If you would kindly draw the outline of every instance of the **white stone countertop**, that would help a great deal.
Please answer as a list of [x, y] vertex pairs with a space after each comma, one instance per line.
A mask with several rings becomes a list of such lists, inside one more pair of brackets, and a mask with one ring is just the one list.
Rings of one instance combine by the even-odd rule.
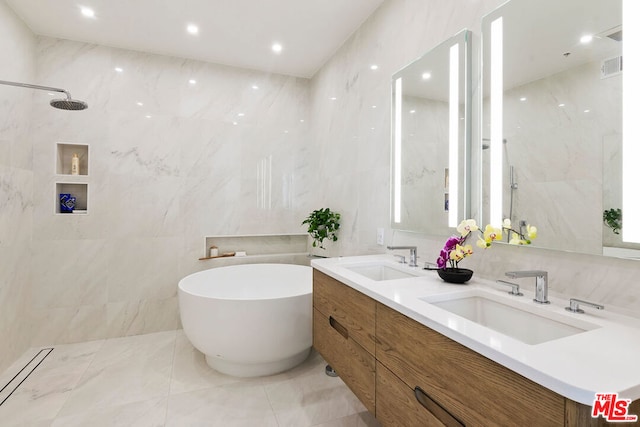
[[[583, 305], [584, 314], [571, 313], [565, 310], [570, 297], [553, 293], [553, 277], [550, 277], [549, 304], [544, 305], [533, 302], [533, 296], [534, 278], [511, 280], [521, 285], [522, 298], [509, 295], [510, 288], [485, 279], [473, 278], [465, 285], [447, 284], [439, 278], [436, 271], [423, 270], [420, 266], [412, 268], [399, 263], [390, 255], [360, 256], [316, 259], [311, 262], [311, 266], [428, 327], [535, 382], [565, 397], [591, 407], [596, 393], [618, 393], [620, 398], [636, 400], [640, 397], [640, 320], [607, 310], [597, 310]], [[528, 344], [440, 308], [421, 299], [436, 299], [454, 293], [478, 290], [506, 300], [532, 313], [574, 326], [589, 325], [590, 330], [537, 344]], [[410, 272], [420, 276], [393, 280], [376, 281], [350, 270], [348, 266], [372, 264], [383, 263], [396, 269]]]

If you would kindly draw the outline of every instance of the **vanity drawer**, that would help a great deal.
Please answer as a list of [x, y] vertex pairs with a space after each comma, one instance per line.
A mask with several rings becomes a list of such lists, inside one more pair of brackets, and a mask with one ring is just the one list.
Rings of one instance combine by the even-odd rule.
[[375, 320], [376, 301], [315, 269], [313, 269], [313, 306], [327, 317], [330, 316], [348, 330], [349, 337], [357, 342], [371, 354], [375, 354]]
[[426, 426], [439, 427], [443, 426], [450, 427], [459, 427], [464, 425], [434, 402], [422, 404], [416, 399], [415, 392], [390, 371], [378, 362], [376, 366], [376, 417], [379, 422], [386, 427], [392, 426], [405, 427], [422, 427]]
[[469, 349], [382, 304], [377, 303], [377, 359], [396, 375], [411, 389], [418, 386], [447, 411], [466, 425], [541, 426], [563, 425], [565, 398], [480, 355]]
[[375, 358], [353, 339], [342, 325], [336, 320], [325, 315], [316, 309], [313, 309], [313, 346], [333, 368], [340, 377], [344, 381], [370, 412], [375, 413]]

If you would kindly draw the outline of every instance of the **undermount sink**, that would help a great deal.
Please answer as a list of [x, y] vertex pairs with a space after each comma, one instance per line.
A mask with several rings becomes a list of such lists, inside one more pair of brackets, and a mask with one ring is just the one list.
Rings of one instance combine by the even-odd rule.
[[363, 264], [348, 266], [344, 266], [349, 270], [373, 280], [378, 281], [394, 280], [420, 276], [413, 273], [395, 268], [387, 264], [379, 263], [372, 263], [370, 264]]
[[577, 334], [598, 328], [599, 326], [588, 323], [578, 319], [570, 319], [565, 316], [556, 316], [557, 320], [534, 313], [527, 307], [510, 304], [503, 299], [490, 293], [476, 290], [474, 291], [462, 292], [452, 295], [420, 298], [422, 300], [442, 309], [493, 330], [525, 343], [534, 345]]

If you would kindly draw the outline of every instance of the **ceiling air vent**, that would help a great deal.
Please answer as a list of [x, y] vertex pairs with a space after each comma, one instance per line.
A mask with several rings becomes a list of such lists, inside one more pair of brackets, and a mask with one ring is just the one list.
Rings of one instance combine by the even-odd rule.
[[623, 26], [619, 25], [611, 28], [594, 35], [596, 36], [595, 37], [603, 39], [607, 38], [616, 42], [621, 42], [623, 37], [622, 31], [622, 27]]
[[620, 29], [606, 35], [606, 37], [607, 37], [618, 42], [621, 42], [622, 40], [622, 30]]
[[622, 56], [615, 56], [617, 57], [607, 59], [603, 61], [600, 70], [600, 78], [603, 79], [615, 76], [621, 74], [623, 65], [622, 60]]

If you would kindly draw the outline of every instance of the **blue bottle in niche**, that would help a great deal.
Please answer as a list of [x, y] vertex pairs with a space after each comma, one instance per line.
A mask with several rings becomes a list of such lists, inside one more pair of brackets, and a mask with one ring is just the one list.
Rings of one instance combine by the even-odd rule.
[[61, 193], [59, 194], [60, 206], [60, 212], [63, 213], [72, 213], [75, 207], [76, 201], [76, 197], [75, 197], [68, 193]]

